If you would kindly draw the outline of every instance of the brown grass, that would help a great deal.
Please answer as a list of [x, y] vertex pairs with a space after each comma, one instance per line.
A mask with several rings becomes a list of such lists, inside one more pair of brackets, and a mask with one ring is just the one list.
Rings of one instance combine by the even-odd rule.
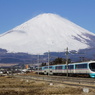
[[81, 87], [71, 87], [61, 84], [56, 84], [50, 85], [50, 83], [48, 82], [41, 81], [29, 80], [18, 78], [4, 77], [0, 77], [0, 95], [95, 95], [95, 91], [92, 89], [91, 88], [89, 93], [84, 93]]

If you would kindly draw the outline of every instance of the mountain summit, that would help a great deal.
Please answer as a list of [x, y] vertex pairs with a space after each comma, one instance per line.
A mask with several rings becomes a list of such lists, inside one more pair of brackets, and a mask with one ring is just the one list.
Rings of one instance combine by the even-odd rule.
[[33, 54], [42, 54], [48, 51], [49, 49], [52, 52], [63, 52], [68, 46], [69, 50], [76, 50], [88, 48], [95, 47], [93, 44], [95, 41], [95, 34], [92, 33], [84, 29], [70, 21], [58, 15], [49, 13], [43, 13], [45, 14], [41, 14], [20, 25], [7, 32], [3, 33], [5, 34], [0, 35], [0, 48], [5, 49], [6, 49], [10, 52], [23, 52]]

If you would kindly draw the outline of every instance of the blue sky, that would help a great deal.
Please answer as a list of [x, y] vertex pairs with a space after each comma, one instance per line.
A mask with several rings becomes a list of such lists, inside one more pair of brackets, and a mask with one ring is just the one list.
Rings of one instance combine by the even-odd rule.
[[54, 13], [59, 15], [65, 18], [66, 18], [71, 21], [88, 30], [94, 33], [95, 33], [95, 0], [0, 0], [0, 34], [5, 32], [21, 24], [37, 15], [43, 13]]

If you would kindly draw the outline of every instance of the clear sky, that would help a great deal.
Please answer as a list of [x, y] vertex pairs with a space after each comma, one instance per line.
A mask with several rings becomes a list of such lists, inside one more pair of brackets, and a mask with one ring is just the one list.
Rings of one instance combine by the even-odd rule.
[[54, 13], [59, 15], [65, 18], [66, 18], [71, 21], [88, 30], [94, 33], [95, 33], [95, 0], [0, 0], [0, 34], [5, 32], [21, 24], [37, 15], [43, 13]]

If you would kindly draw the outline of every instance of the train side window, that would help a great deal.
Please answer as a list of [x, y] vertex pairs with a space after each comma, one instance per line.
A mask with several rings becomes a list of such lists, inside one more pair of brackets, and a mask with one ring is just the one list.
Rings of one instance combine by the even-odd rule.
[[57, 66], [54, 68], [57, 69]]
[[44, 69], [48, 69], [47, 65], [45, 68], [44, 66]]
[[77, 69], [83, 69], [87, 68], [87, 64], [76, 64], [75, 67]]
[[66, 64], [65, 66], [64, 66], [66, 70], [67, 68]]
[[[68, 65], [68, 69], [74, 69], [74, 65]], [[65, 69], [67, 69], [67, 65], [65, 65]]]
[[[49, 65], [49, 69], [52, 69], [54, 67], [50, 66]], [[47, 66], [45, 67], [44, 68], [44, 69], [48, 69], [48, 66]]]
[[50, 66], [49, 69], [52, 69], [52, 66]]
[[74, 65], [70, 65], [69, 64], [68, 69], [74, 69]]
[[63, 68], [61, 67], [63, 66], [56, 66], [55, 69], [59, 69], [58, 70]]
[[85, 64], [84, 63], [83, 68], [87, 68], [87, 64]]

